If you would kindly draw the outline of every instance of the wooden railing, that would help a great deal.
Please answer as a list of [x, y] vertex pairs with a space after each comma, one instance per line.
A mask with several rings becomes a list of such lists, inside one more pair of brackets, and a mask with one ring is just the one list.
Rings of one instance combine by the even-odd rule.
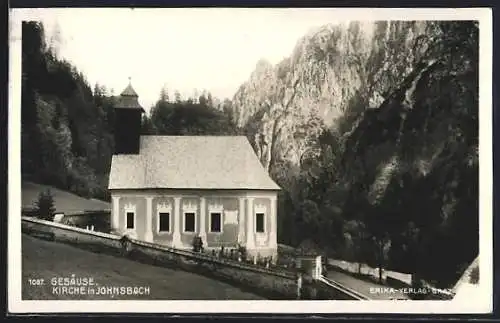
[[335, 281], [324, 276], [320, 276], [322, 277], [318, 280], [321, 282], [334, 289], [336, 292], [340, 291], [346, 295], [348, 297], [353, 300], [368, 300], [370, 299], [366, 296], [354, 290], [349, 288], [346, 286]]

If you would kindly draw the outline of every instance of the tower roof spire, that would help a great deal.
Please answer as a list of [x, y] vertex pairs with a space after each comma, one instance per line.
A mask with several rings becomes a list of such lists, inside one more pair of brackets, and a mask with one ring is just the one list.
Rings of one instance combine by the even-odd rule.
[[131, 77], [128, 77], [129, 83], [128, 85], [121, 94], [121, 96], [129, 96], [138, 97], [137, 93], [136, 92], [133, 88], [131, 82]]
[[138, 101], [138, 95], [132, 86], [131, 81], [131, 77], [128, 77], [129, 81], [129, 82], [128, 86], [124, 89], [120, 95], [119, 100], [119, 102], [117, 108], [138, 109], [144, 112], [144, 110]]

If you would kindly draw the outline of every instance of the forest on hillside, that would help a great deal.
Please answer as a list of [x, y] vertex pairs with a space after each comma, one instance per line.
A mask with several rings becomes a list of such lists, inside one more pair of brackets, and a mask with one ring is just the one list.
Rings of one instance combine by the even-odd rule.
[[[478, 253], [479, 236], [478, 177], [478, 24], [472, 21], [420, 22], [383, 22], [375, 22], [372, 35], [365, 35], [361, 23], [351, 23], [348, 27], [325, 26], [299, 40], [291, 56], [274, 66], [264, 61], [258, 62], [255, 71], [230, 101], [219, 103], [208, 94], [195, 98], [169, 97], [165, 89], [149, 114], [143, 118], [143, 134], [208, 135], [244, 134], [248, 137], [263, 165], [283, 189], [279, 196], [278, 238], [281, 243], [327, 252], [330, 256], [416, 274], [439, 287], [450, 286]], [[113, 108], [117, 100], [100, 85], [89, 85], [83, 74], [68, 62], [58, 57], [45, 40], [44, 30], [40, 22], [23, 23], [22, 144], [22, 173], [25, 178], [69, 190], [83, 196], [108, 199], [107, 180], [113, 148]]]

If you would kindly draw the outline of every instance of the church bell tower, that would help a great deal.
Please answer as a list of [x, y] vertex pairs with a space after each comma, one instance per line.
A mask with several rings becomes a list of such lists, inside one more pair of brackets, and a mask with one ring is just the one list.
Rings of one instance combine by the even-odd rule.
[[132, 86], [129, 77], [129, 84], [119, 96], [117, 105], [115, 107], [115, 132], [114, 136], [115, 142], [115, 154], [139, 154], [140, 146], [141, 121], [144, 110], [138, 101], [138, 96]]

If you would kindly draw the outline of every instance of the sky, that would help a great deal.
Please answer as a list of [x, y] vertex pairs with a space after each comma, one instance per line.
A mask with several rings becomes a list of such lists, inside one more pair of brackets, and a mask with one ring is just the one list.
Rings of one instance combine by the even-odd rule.
[[139, 101], [147, 109], [158, 99], [161, 88], [165, 86], [172, 97], [176, 89], [185, 97], [205, 89], [219, 99], [232, 98], [239, 86], [249, 78], [259, 59], [265, 59], [274, 64], [291, 54], [298, 40], [313, 28], [338, 21], [329, 9], [222, 9], [218, 8], [190, 9], [39, 9], [31, 15], [44, 23], [49, 38], [55, 30], [59, 30], [58, 52], [60, 56], [75, 65], [86, 77], [92, 86], [97, 82], [118, 94], [127, 86], [129, 79], [139, 95]]
[[97, 83], [118, 94], [127, 86], [129, 79], [139, 96], [139, 100], [146, 110], [158, 99], [161, 89], [166, 86], [171, 97], [177, 89], [183, 97], [193, 96], [195, 89], [199, 92], [206, 90], [219, 99], [232, 98], [240, 85], [248, 79], [260, 59], [265, 59], [274, 64], [289, 56], [300, 38], [312, 30], [326, 24], [347, 23], [351, 20], [422, 19], [449, 19], [457, 17], [457, 10], [453, 9], [433, 9], [389, 9], [287, 8], [277, 9], [267, 8], [241, 9], [231, 8], [158, 8], [152, 9], [108, 8], [92, 9], [72, 8], [16, 9], [11, 21], [28, 20], [38, 20], [44, 23], [49, 38], [55, 30], [59, 30], [58, 52], [60, 57], [69, 61], [83, 73], [92, 87]]

